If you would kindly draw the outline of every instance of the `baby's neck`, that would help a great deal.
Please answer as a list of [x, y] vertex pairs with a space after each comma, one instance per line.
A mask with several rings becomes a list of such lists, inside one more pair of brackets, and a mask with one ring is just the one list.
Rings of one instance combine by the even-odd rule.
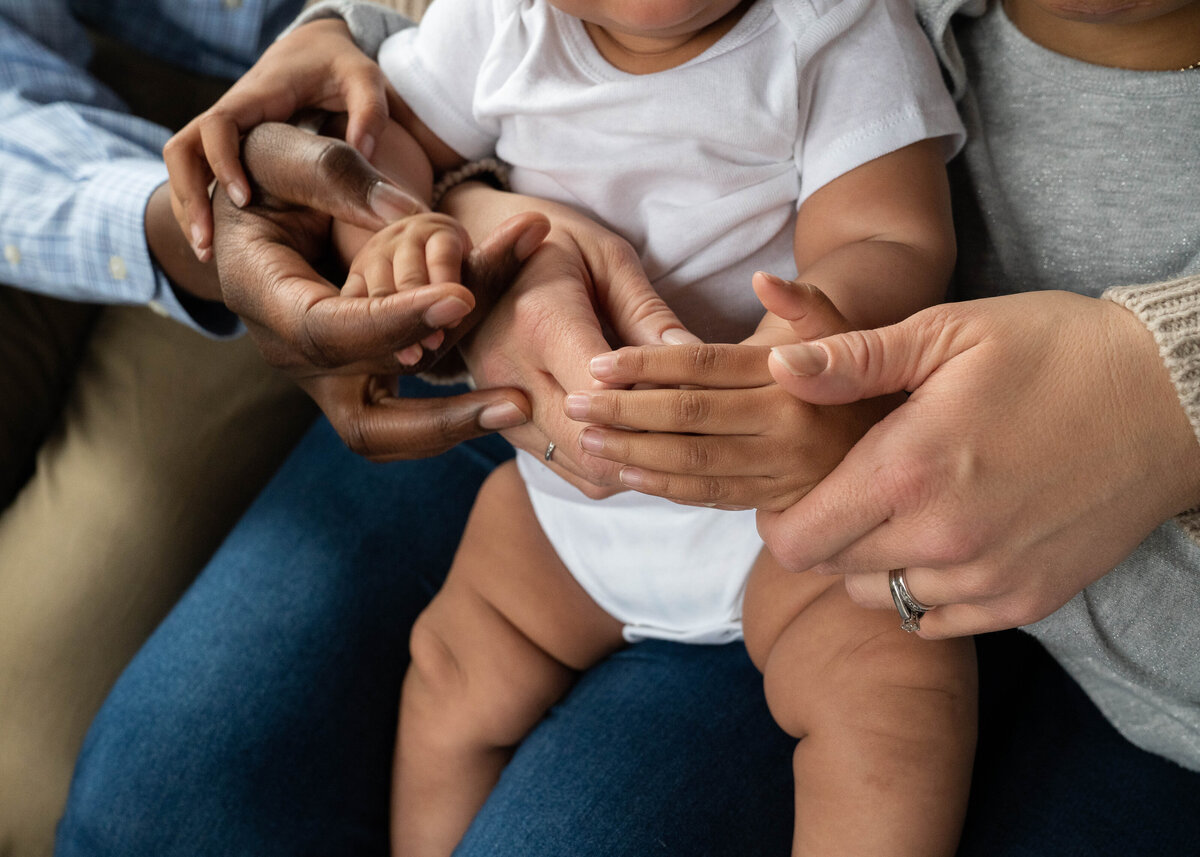
[[1078, 60], [1104, 66], [1146, 71], [1183, 69], [1200, 64], [1200, 2], [1192, 2], [1172, 11], [1139, 21], [1070, 20], [1051, 14], [1032, 0], [1003, 0], [1005, 11], [1016, 27], [1031, 40], [1050, 50]]
[[752, 2], [746, 0], [716, 21], [696, 31], [665, 38], [619, 33], [590, 22], [584, 22], [584, 26], [594, 45], [604, 59], [619, 70], [632, 74], [651, 74], [679, 66], [702, 54], [718, 41], [736, 25]]

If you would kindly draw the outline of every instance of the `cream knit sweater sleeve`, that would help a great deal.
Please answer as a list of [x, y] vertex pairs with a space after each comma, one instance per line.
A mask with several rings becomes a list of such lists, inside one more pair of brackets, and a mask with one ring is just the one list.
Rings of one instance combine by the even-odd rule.
[[[1153, 335], [1182, 406], [1200, 443], [1200, 274], [1159, 283], [1111, 288], [1104, 292], [1103, 298], [1116, 302], [1134, 313]], [[1192, 539], [1200, 543], [1200, 507], [1178, 515], [1176, 520]]]

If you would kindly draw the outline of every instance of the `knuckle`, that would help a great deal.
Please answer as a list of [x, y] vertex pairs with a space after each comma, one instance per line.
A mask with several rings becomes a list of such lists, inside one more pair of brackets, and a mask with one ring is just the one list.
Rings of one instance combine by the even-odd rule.
[[726, 503], [732, 498], [728, 481], [717, 477], [706, 476], [699, 479], [698, 488], [700, 498], [703, 502], [716, 503]]
[[702, 377], [711, 373], [719, 368], [720, 364], [721, 351], [716, 345], [708, 344], [692, 345], [688, 350], [689, 368], [698, 375]]
[[717, 456], [712, 448], [704, 443], [698, 438], [688, 438], [683, 444], [679, 452], [681, 457], [680, 466], [684, 473], [703, 473], [712, 470], [716, 463]]
[[674, 416], [680, 427], [685, 429], [695, 427], [703, 423], [707, 416], [709, 410], [707, 399], [698, 391], [680, 391], [672, 399], [672, 409]]

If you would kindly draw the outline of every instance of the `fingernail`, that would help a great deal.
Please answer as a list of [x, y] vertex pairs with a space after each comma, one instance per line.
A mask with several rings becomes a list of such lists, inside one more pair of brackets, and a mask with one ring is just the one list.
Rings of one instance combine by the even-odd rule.
[[590, 396], [585, 393], [571, 393], [565, 398], [564, 409], [567, 416], [573, 419], [584, 419], [588, 416], [590, 409]]
[[790, 285], [788, 281], [774, 274], [763, 271], [758, 271], [755, 275], [763, 278], [775, 285], [785, 287]]
[[372, 186], [368, 194], [368, 203], [373, 212], [385, 221], [390, 222], [401, 219], [425, 208], [412, 197], [394, 186], [380, 180]]
[[445, 339], [445, 333], [441, 330], [435, 330], [434, 332], [425, 337], [420, 341], [422, 346], [431, 351], [436, 351], [443, 343]]
[[592, 453], [597, 453], [602, 451], [605, 445], [604, 440], [603, 433], [595, 429], [587, 429], [581, 434], [580, 443], [583, 449]]
[[403, 365], [408, 366], [413, 366], [419, 362], [423, 354], [423, 349], [420, 344], [414, 343], [414, 344], [395, 352], [396, 359]]
[[234, 182], [229, 185], [226, 190], [227, 194], [237, 207], [242, 208], [246, 206], [249, 202], [249, 192], [238, 182]]
[[523, 262], [542, 244], [543, 236], [539, 228], [531, 227], [524, 230], [518, 238], [513, 247], [513, 251], [517, 259]]
[[513, 403], [505, 401], [487, 406], [478, 414], [478, 423], [481, 428], [492, 431], [515, 427], [526, 423], [527, 419], [524, 413]]
[[667, 344], [673, 345], [696, 344], [702, 342], [701, 339], [685, 329], [679, 328], [672, 328], [663, 332], [661, 336], [662, 341]]
[[808, 376], [817, 375], [828, 367], [828, 356], [824, 349], [810, 343], [801, 343], [796, 345], [778, 346], [771, 349], [772, 356], [781, 362], [792, 375], [801, 376]]
[[466, 302], [456, 297], [446, 297], [437, 301], [426, 310], [422, 317], [423, 324], [431, 328], [440, 328], [460, 320], [470, 312], [471, 308]]
[[371, 135], [363, 135], [359, 144], [359, 152], [369, 161], [373, 155], [376, 145], [376, 139]]
[[624, 467], [619, 472], [618, 477], [622, 484], [632, 488], [637, 488], [642, 486], [644, 482], [644, 475], [642, 471], [636, 468], [628, 467]]
[[598, 379], [605, 375], [611, 375], [615, 370], [616, 361], [615, 356], [610, 353], [597, 356], [591, 359], [589, 363], [589, 369], [591, 374]]
[[190, 230], [192, 247], [198, 256], [203, 249], [201, 245], [202, 239], [202, 232], [199, 226], [195, 224], [192, 224]]

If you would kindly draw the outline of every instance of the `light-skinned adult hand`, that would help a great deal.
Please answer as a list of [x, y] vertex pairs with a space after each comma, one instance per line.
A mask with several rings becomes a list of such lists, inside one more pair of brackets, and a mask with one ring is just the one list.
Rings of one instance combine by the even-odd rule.
[[[214, 178], [233, 202], [241, 207], [250, 201], [251, 187], [240, 160], [241, 136], [261, 123], [287, 121], [305, 107], [348, 114], [345, 140], [369, 160], [393, 106], [400, 104], [376, 62], [358, 49], [345, 23], [338, 18], [308, 22], [269, 47], [251, 69], [212, 106], [181, 129], [164, 147], [163, 156], [169, 170], [171, 207], [177, 222], [201, 262], [211, 259], [213, 226], [208, 186]], [[405, 201], [385, 194], [370, 200], [379, 214], [389, 221], [405, 213]]]
[[589, 359], [612, 348], [604, 333], [606, 327], [619, 342], [637, 344], [698, 342], [656, 293], [645, 276], [635, 251], [625, 240], [565, 206], [494, 190], [479, 183], [466, 183], [450, 193], [441, 207], [474, 234], [486, 234], [495, 224], [520, 212], [538, 212], [551, 220], [551, 233], [525, 264], [514, 283], [475, 331], [463, 342], [467, 363], [479, 387], [502, 385], [524, 389], [532, 404], [531, 423], [503, 432], [514, 445], [542, 458], [551, 440], [557, 445], [549, 464], [588, 496], [601, 497], [622, 489], [614, 464], [582, 455], [578, 437], [584, 426], [567, 418], [562, 407], [566, 391], [602, 387], [588, 372]]
[[894, 397], [842, 406], [811, 405], [793, 397], [775, 383], [767, 367], [768, 346], [755, 343], [817, 338], [851, 327], [821, 292], [806, 284], [794, 284], [760, 272], [752, 283], [778, 330], [761, 329], [745, 343], [623, 348], [590, 361], [593, 378], [616, 389], [573, 390], [565, 401], [565, 414], [585, 425], [579, 440], [585, 461], [594, 456], [617, 466], [620, 483], [630, 488], [690, 505], [778, 510], [792, 506], [832, 469], [856, 440], [897, 403]]
[[[350, 449], [374, 460], [421, 457], [442, 451], [461, 441], [528, 421], [529, 403], [517, 389], [495, 389], [430, 400], [399, 399], [393, 394], [396, 375], [422, 370], [456, 344], [485, 313], [550, 227], [543, 216], [529, 213], [509, 220], [468, 254], [462, 283], [445, 282], [383, 296], [343, 292], [315, 271], [312, 263], [327, 252], [331, 216], [372, 230], [385, 224], [369, 201], [383, 178], [356, 152], [343, 142], [308, 134], [285, 124], [269, 123], [258, 127], [246, 137], [242, 158], [253, 181], [251, 202], [240, 208], [219, 191], [213, 201], [217, 225], [215, 247], [223, 301], [243, 319], [268, 363], [289, 373], [314, 398]], [[406, 348], [440, 334], [440, 345], [413, 367], [401, 361]]]
[[1157, 526], [1200, 502], [1200, 449], [1151, 335], [1133, 315], [1115, 303], [1062, 292], [1046, 291], [936, 306], [888, 328], [839, 334], [814, 342], [774, 349], [770, 370], [781, 386], [805, 401], [830, 405], [907, 389], [909, 398], [863, 437], [826, 479], [787, 510], [759, 514], [760, 531], [774, 555], [790, 569], [844, 574], [851, 597], [864, 606], [889, 607], [888, 569], [904, 567], [912, 595], [934, 608], [921, 621], [921, 634], [929, 639], [1021, 626], [1043, 618], [1116, 566]]

